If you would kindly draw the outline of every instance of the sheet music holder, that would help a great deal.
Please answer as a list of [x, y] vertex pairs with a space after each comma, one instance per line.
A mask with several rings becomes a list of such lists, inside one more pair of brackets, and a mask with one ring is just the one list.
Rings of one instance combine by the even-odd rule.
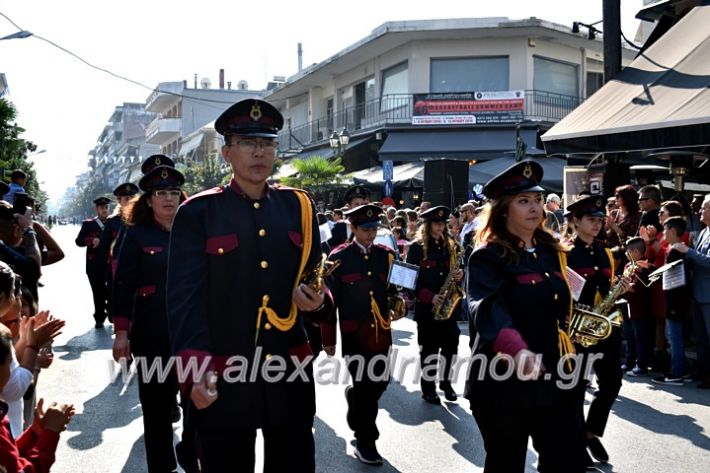
[[412, 290], [416, 289], [416, 282], [419, 270], [419, 266], [400, 261], [393, 261], [387, 280], [392, 285]]
[[654, 282], [662, 277], [663, 273], [668, 271], [683, 263], [683, 260], [676, 260], [676, 261], [666, 264], [660, 267], [656, 270], [649, 274], [648, 278], [650, 282]]

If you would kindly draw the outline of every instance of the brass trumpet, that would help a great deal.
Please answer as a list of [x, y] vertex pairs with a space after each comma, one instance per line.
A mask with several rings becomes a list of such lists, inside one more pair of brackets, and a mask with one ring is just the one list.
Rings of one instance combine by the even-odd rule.
[[392, 319], [395, 320], [405, 317], [408, 311], [406, 300], [400, 295], [392, 295], [388, 297], [388, 309], [393, 311], [393, 315]]
[[323, 254], [320, 260], [316, 262], [313, 266], [304, 272], [300, 283], [305, 284], [318, 293], [322, 293], [323, 289], [323, 280], [327, 277], [341, 264], [341, 260], [331, 261], [333, 262], [327, 260], [327, 256]]

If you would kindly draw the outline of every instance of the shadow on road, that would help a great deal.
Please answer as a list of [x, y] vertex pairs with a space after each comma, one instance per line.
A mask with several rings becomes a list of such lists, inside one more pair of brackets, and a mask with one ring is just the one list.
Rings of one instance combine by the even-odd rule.
[[86, 401], [83, 406], [83, 411], [75, 415], [68, 427], [69, 432], [79, 432], [79, 434], [68, 439], [68, 444], [70, 448], [78, 450], [86, 450], [99, 446], [103, 441], [103, 432], [108, 429], [121, 428], [126, 426], [143, 415], [137, 395], [137, 388], [131, 383], [123, 394], [124, 385], [120, 378], [107, 385], [98, 395]]
[[[454, 441], [451, 446], [452, 449], [469, 462], [479, 467], [483, 467], [485, 455], [482, 439], [471, 413], [456, 403], [444, 402], [441, 406], [431, 405], [422, 400], [419, 391], [413, 392], [408, 391], [402, 384], [392, 381], [380, 401], [380, 407], [387, 410], [392, 420], [400, 424], [414, 426], [429, 422], [436, 421], [440, 422], [444, 429]], [[469, 402], [463, 399], [464, 404]]]
[[710, 439], [706, 436], [704, 428], [698, 424], [694, 418], [688, 415], [678, 415], [661, 412], [645, 404], [620, 395], [613, 407], [613, 412], [617, 416], [657, 434], [668, 434], [683, 438], [689, 441], [694, 445], [705, 450], [710, 450]]
[[60, 353], [65, 352], [58, 359], [69, 361], [79, 359], [84, 351], [88, 351], [112, 349], [113, 341], [112, 337], [113, 333], [111, 326], [107, 326], [101, 329], [92, 328], [84, 334], [73, 337], [63, 345], [53, 347], [54, 353]]
[[396, 328], [396, 322], [391, 330], [392, 338], [392, 346], [408, 346], [416, 343], [415, 336], [413, 332], [408, 330]]
[[135, 473], [147, 471], [144, 443], [144, 437], [142, 434], [134, 443], [130, 450], [129, 455], [120, 473]]

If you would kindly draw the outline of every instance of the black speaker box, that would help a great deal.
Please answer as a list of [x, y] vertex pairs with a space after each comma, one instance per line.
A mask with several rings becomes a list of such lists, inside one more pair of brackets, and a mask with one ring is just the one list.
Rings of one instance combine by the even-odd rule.
[[425, 161], [424, 172], [424, 190], [423, 201], [429, 201], [435, 205], [444, 205], [452, 209], [458, 205], [465, 203], [468, 199], [468, 178], [469, 166], [467, 160], [445, 160], [435, 160]]

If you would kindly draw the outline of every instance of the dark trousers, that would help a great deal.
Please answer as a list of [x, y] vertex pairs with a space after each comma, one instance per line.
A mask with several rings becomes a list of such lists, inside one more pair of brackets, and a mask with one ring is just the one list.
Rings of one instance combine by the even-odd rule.
[[[365, 365], [360, 369], [354, 361], [348, 364], [348, 369], [353, 380], [353, 385], [346, 393], [348, 406], [347, 420], [349, 426], [354, 432], [355, 438], [360, 442], [372, 445], [379, 437], [379, 431], [376, 425], [376, 418], [379, 410], [378, 401], [386, 389], [389, 381], [389, 374], [384, 378], [384, 372], [389, 368], [384, 361], [378, 361], [373, 367], [373, 373], [378, 380], [383, 379], [382, 381], [372, 380], [368, 375], [367, 365], [371, 358], [365, 357]], [[362, 373], [361, 377], [358, 371]]]
[[[616, 399], [621, 388], [623, 375], [620, 364], [621, 350], [621, 337], [619, 328], [615, 328], [608, 338], [589, 348], [576, 347], [578, 354], [589, 354], [596, 353], [604, 355], [601, 359], [597, 359], [592, 366], [597, 377], [598, 389], [595, 393], [586, 418], [586, 430], [597, 436], [603, 436], [612, 405]], [[582, 419], [584, 418], [584, 383], [581, 383], [578, 404], [578, 412]]]
[[471, 404], [472, 411], [482, 435], [486, 452], [484, 473], [524, 473], [528, 441], [531, 436], [535, 450], [539, 453], [538, 471], [545, 473], [570, 473], [585, 472], [586, 461], [584, 430], [576, 413], [576, 403], [572, 399], [554, 406], [529, 408], [504, 406], [493, 404]]
[[450, 384], [452, 375], [451, 370], [453, 359], [457, 352], [460, 332], [454, 317], [444, 321], [424, 320], [417, 321], [417, 335], [420, 348], [420, 366], [422, 371], [421, 386], [422, 392], [433, 394], [437, 388], [433, 374], [440, 358], [444, 361], [438, 368], [438, 379], [441, 386]]
[[94, 317], [97, 324], [103, 324], [107, 317], [107, 301], [108, 295], [105, 280], [105, 266], [102, 268], [87, 268], [87, 274], [92, 291], [94, 304]]
[[[315, 451], [311, 420], [307, 422], [276, 427], [264, 427], [262, 431], [264, 439], [264, 473], [313, 473], [315, 469]], [[227, 431], [198, 428], [197, 435], [202, 473], [253, 473], [255, 466], [255, 448], [256, 430], [238, 431], [235, 426], [234, 430]]]
[[176, 460], [173, 442], [172, 410], [175, 403], [178, 387], [177, 379], [173, 370], [164, 380], [159, 380], [157, 375], [153, 375], [150, 379], [144, 380], [145, 369], [150, 367], [152, 363], [160, 361], [166, 367], [170, 354], [170, 346], [167, 336], [161, 337], [137, 337], [131, 334], [131, 349], [134, 356], [145, 358], [145, 363], [137, 362], [139, 386], [139, 398], [142, 407], [144, 430], [144, 439], [148, 469], [148, 473], [161, 473], [172, 472], [176, 470]]

